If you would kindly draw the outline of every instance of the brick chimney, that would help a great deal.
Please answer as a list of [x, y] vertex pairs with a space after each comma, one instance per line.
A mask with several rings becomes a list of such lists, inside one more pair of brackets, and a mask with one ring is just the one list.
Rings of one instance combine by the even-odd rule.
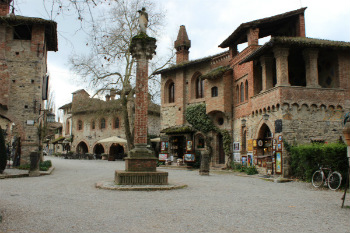
[[11, 4], [12, 0], [0, 0], [0, 16], [5, 16], [9, 14], [10, 2]]
[[176, 62], [177, 64], [188, 61], [189, 59], [189, 49], [191, 46], [191, 42], [188, 38], [188, 37], [185, 26], [183, 25], [181, 25], [179, 31], [177, 38], [177, 39], [174, 44], [175, 49], [177, 50], [176, 55]]

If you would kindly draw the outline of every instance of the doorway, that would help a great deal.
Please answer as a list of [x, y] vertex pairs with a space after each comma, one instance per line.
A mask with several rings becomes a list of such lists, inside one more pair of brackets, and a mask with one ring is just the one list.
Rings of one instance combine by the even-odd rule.
[[218, 150], [219, 164], [225, 164], [225, 155], [223, 145], [223, 137], [220, 133], [218, 136]]
[[86, 143], [82, 141], [83, 142], [80, 142], [77, 146], [77, 150], [75, 151], [79, 154], [87, 154], [88, 152], [88, 147]]
[[109, 151], [110, 151], [109, 156], [111, 159], [112, 160], [119, 159], [123, 159], [124, 157], [124, 149], [122, 145], [114, 143], [115, 144], [112, 144]]

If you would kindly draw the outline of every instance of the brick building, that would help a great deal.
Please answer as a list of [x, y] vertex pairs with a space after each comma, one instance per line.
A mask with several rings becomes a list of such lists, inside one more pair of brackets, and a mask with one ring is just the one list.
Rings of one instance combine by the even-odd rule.
[[[22, 162], [27, 162], [29, 158], [29, 153], [34, 150], [38, 150], [39, 143], [38, 132], [38, 126], [43, 114], [41, 110], [44, 106], [44, 102], [47, 98], [47, 86], [48, 82], [47, 69], [47, 51], [57, 51], [57, 26], [56, 22], [39, 18], [16, 16], [13, 13], [9, 14], [10, 4], [13, 0], [0, 0], [0, 105], [0, 117], [8, 120], [7, 126], [9, 142], [12, 136], [21, 137], [21, 156]], [[12, 132], [9, 131], [12, 127]]]
[[[162, 96], [161, 112], [163, 139], [169, 141], [169, 152], [181, 157], [185, 152], [185, 141], [193, 140], [195, 150], [201, 150], [203, 146], [202, 133], [193, 131], [186, 121], [184, 115], [189, 104], [206, 103], [206, 111], [217, 126], [229, 130], [233, 138], [233, 156], [236, 161], [257, 165], [262, 173], [271, 172], [289, 176], [289, 160], [285, 147], [286, 143], [309, 143], [314, 141], [333, 142], [339, 140], [341, 133], [341, 117], [350, 107], [349, 97], [350, 59], [350, 43], [309, 38], [305, 34], [305, 25], [304, 14], [306, 7], [290, 12], [241, 24], [219, 47], [229, 50], [213, 56], [190, 61], [188, 55], [191, 44], [188, 38], [185, 27], [181, 25], [175, 45], [177, 52], [177, 64], [159, 72], [162, 76], [161, 80]], [[223, 164], [227, 159], [222, 152], [222, 138], [218, 135], [212, 135], [213, 141], [212, 165]], [[245, 43], [247, 47], [239, 53], [236, 46]], [[266, 37], [271, 40], [259, 46], [259, 39]], [[175, 146], [176, 150], [172, 150], [172, 142], [180, 144]]]
[[[63, 136], [62, 140], [71, 141], [70, 146], [70, 150], [76, 153], [85, 154], [85, 153], [94, 154], [108, 154], [113, 155], [117, 158], [122, 158], [128, 151], [123, 123], [123, 117], [121, 109], [121, 100], [115, 98], [116, 92], [112, 90], [110, 94], [107, 95], [105, 100], [94, 98], [90, 98], [89, 94], [84, 89], [73, 92], [72, 102], [61, 107], [59, 109], [63, 110], [63, 128], [62, 130]], [[158, 136], [160, 132], [160, 106], [151, 102], [150, 101], [148, 112], [148, 134], [151, 135]], [[134, 110], [133, 102], [129, 104], [129, 112], [130, 122], [133, 122]], [[115, 140], [107, 142], [100, 142], [98, 141], [116, 136]]]

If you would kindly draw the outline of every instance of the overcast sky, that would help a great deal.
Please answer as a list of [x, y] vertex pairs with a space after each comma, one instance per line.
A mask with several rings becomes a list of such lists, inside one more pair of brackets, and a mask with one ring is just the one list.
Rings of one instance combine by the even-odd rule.
[[[346, 41], [350, 42], [350, 0], [344, 0], [247, 0], [243, 1], [233, 0], [158, 0], [166, 12], [166, 30], [160, 38], [157, 38], [157, 54], [163, 54], [176, 37], [180, 25], [185, 25], [192, 44], [190, 51], [190, 59], [196, 59], [224, 51], [217, 46], [225, 39], [242, 23], [279, 14], [301, 8], [302, 7], [307, 7], [305, 12], [306, 36], [308, 37], [332, 40]], [[48, 59], [48, 67], [51, 79], [50, 81], [55, 93], [57, 108], [67, 103], [71, 102], [71, 93], [78, 89], [86, 88], [84, 85], [78, 84], [74, 75], [69, 69], [68, 59], [72, 51], [79, 53], [84, 51], [84, 46], [86, 42], [85, 34], [81, 31], [77, 31], [80, 25], [76, 16], [69, 16], [58, 16], [54, 19], [58, 24], [58, 52], [49, 52]], [[50, 19], [43, 6], [43, 0], [15, 0], [16, 15], [20, 15]]]

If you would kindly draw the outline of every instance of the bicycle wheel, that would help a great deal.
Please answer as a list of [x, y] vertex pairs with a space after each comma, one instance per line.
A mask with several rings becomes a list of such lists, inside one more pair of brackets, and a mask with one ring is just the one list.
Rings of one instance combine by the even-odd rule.
[[315, 172], [312, 177], [312, 183], [314, 187], [318, 188], [322, 186], [324, 182], [324, 177], [323, 172], [320, 171], [322, 170], [319, 170]]
[[333, 173], [329, 175], [328, 180], [328, 187], [332, 190], [336, 190], [340, 187], [342, 178], [341, 174], [337, 172], [333, 172]]

